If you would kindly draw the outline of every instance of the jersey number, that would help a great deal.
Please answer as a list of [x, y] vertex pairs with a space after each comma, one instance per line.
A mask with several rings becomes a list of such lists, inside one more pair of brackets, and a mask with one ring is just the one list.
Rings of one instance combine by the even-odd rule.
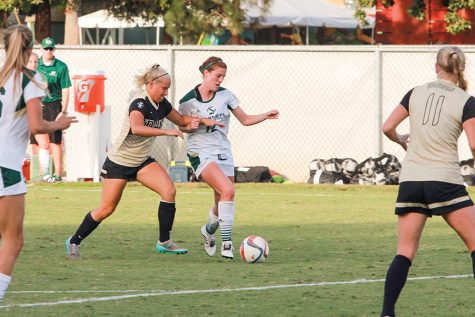
[[[0, 87], [0, 95], [5, 95], [5, 91], [4, 87]], [[2, 115], [2, 109], [3, 105], [0, 99], [0, 118]]]
[[208, 127], [207, 128], [206, 132], [208, 133], [216, 131], [217, 129], [216, 125], [212, 125], [214, 126]]
[[428, 96], [426, 103], [423, 119], [422, 125], [427, 125], [432, 118], [432, 123], [431, 121], [432, 126], [434, 126], [438, 125], [440, 118], [442, 107], [445, 100], [445, 96], [441, 95], [438, 96], [434, 107], [433, 108], [434, 102], [436, 98], [435, 93], [433, 93]]

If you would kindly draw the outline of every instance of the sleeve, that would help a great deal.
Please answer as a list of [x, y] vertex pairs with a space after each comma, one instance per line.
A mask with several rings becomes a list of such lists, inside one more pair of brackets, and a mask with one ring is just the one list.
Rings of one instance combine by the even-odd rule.
[[34, 74], [34, 80], [39, 84], [35, 84], [32, 80], [26, 86], [23, 93], [25, 103], [26, 103], [30, 100], [36, 98], [43, 98], [45, 95], [45, 91], [39, 86], [37, 85], [45, 85], [46, 84], [43, 79], [43, 78], [39, 72], [36, 72], [35, 76]]
[[60, 78], [60, 83], [61, 89], [67, 88], [71, 87], [71, 82], [70, 80], [68, 67], [65, 65], [64, 64], [64, 69], [62, 73], [61, 80]]
[[135, 98], [131, 103], [129, 107], [129, 116], [131, 112], [135, 110], [141, 112], [144, 116], [145, 118], [146, 112], [145, 107], [146, 101], [142, 98]]
[[178, 111], [183, 115], [191, 116], [191, 113], [190, 106], [189, 102], [184, 102], [179, 105]]
[[228, 91], [229, 93], [228, 106], [227, 104], [228, 109], [233, 110], [240, 106], [238, 105], [240, 104], [238, 99], [232, 92]]
[[472, 95], [467, 101], [464, 106], [463, 110], [462, 119], [462, 123], [469, 119], [474, 118], [475, 116], [475, 99]]
[[410, 89], [412, 90], [408, 91], [401, 101], [400, 103], [409, 113], [409, 101], [411, 96], [414, 89]]
[[165, 117], [172, 112], [173, 108], [172, 104], [166, 99], [163, 99], [160, 103], [160, 105], [158, 106], [162, 107], [163, 111], [163, 113], [164, 117]]

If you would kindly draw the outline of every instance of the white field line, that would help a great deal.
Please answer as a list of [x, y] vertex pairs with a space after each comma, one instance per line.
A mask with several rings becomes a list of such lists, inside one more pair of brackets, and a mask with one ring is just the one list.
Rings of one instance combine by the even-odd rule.
[[[296, 284], [278, 285], [257, 287], [237, 288], [214, 289], [200, 290], [166, 291], [156, 291], [150, 290], [143, 293], [101, 297], [96, 297], [68, 300], [64, 300], [52, 302], [45, 302], [18, 304], [0, 305], [0, 309], [19, 307], [29, 307], [48, 306], [83, 303], [90, 302], [99, 302], [117, 300], [140, 297], [146, 297], [170, 295], [187, 295], [228, 292], [251, 291], [259, 291], [275, 289], [295, 288], [304, 287], [333, 286], [331, 285], [365, 284], [382, 282], [386, 279], [375, 279], [371, 280], [363, 279], [347, 281], [324, 282]], [[473, 278], [473, 274], [469, 274], [465, 275], [432, 276], [407, 278], [409, 281], [443, 279], [448, 279]], [[37, 293], [59, 292], [61, 291], [38, 291]], [[97, 293], [97, 291], [90, 291], [90, 293]], [[135, 292], [138, 290], [131, 290], [131, 292]], [[89, 292], [87, 291], [76, 291], [79, 292]], [[71, 292], [69, 291], [65, 291], [62, 293]], [[110, 291], [113, 292], [122, 292], [120, 291]]]
[[[266, 196], [288, 196], [311, 197], [333, 197], [338, 196], [333, 194], [324, 194], [314, 193], [310, 194], [292, 193], [247, 193], [239, 192], [238, 195]], [[101, 192], [102, 189], [98, 188], [99, 189], [72, 189], [50, 188], [41, 188], [40, 191], [48, 191], [55, 192], [53, 191], [64, 192]], [[201, 192], [199, 191], [188, 191], [184, 192], [182, 191], [178, 191], [178, 194], [186, 194], [207, 195], [212, 196], [212, 191]], [[141, 191], [130, 189], [126, 189], [125, 192], [134, 193], [142, 192]], [[340, 197], [345, 194], [338, 194], [339, 198]], [[368, 196], [378, 196], [376, 195], [365, 195]]]

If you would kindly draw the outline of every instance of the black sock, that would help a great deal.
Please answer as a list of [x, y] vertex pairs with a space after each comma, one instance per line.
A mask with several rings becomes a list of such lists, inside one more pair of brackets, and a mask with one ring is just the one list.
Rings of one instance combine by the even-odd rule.
[[159, 241], [164, 242], [170, 239], [170, 233], [172, 229], [173, 224], [176, 210], [175, 203], [161, 201], [159, 207], [158, 211], [159, 231]]
[[475, 251], [472, 251], [471, 255], [472, 261], [472, 265], [474, 277], [475, 279]]
[[398, 298], [402, 290], [407, 279], [409, 269], [411, 265], [411, 260], [406, 257], [402, 255], [396, 255], [391, 264], [387, 272], [384, 290], [384, 297], [383, 308], [381, 316], [386, 316], [395, 317], [395, 305]]
[[71, 238], [70, 243], [73, 244], [79, 245], [83, 239], [84, 239], [91, 233], [95, 230], [100, 223], [101, 222], [96, 222], [92, 217], [90, 211], [85, 217], [83, 221], [79, 227], [78, 228], [76, 232]]

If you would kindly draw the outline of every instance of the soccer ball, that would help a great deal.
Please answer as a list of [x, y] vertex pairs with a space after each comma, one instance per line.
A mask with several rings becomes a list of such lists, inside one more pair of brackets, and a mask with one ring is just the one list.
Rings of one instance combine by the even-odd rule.
[[267, 241], [261, 237], [253, 235], [244, 239], [240, 247], [240, 253], [243, 260], [249, 263], [263, 262], [268, 257], [269, 251], [269, 247]]

